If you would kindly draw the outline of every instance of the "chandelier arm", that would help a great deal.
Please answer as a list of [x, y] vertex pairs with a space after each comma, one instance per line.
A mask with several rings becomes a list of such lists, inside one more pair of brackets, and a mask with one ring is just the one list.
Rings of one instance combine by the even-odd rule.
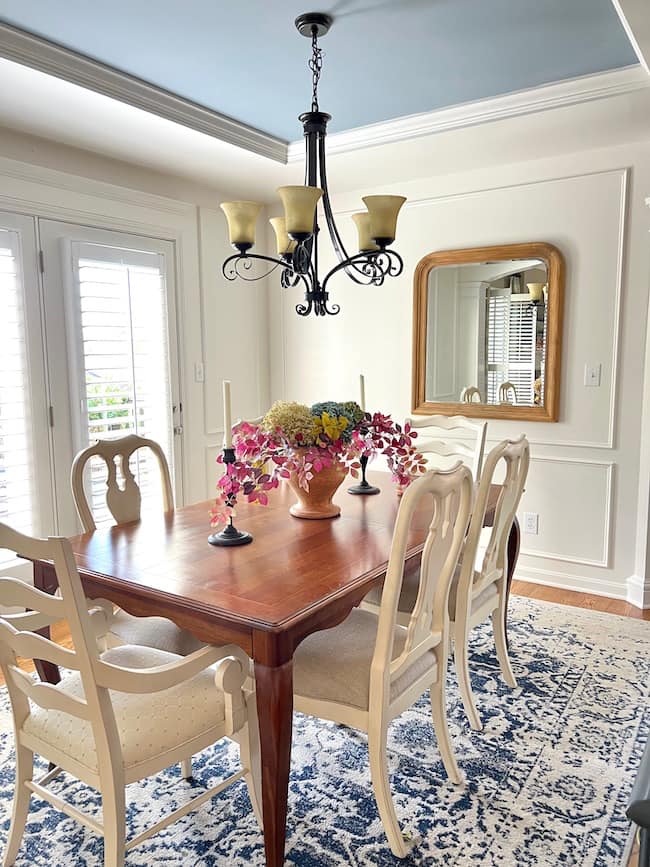
[[324, 292], [328, 282], [333, 275], [352, 266], [367, 279], [363, 281], [357, 280], [361, 285], [381, 285], [386, 276], [399, 276], [403, 269], [403, 261], [397, 252], [390, 250], [383, 250], [377, 253], [360, 252], [335, 266], [328, 272], [323, 281], [322, 288]]
[[[240, 278], [252, 282], [265, 278], [275, 271], [278, 267], [283, 266], [292, 270], [291, 265], [282, 259], [268, 256], [261, 254], [248, 254], [244, 255], [236, 253], [226, 259], [222, 265], [222, 273], [225, 278], [230, 281]], [[272, 263], [273, 267], [268, 270], [264, 274], [253, 277], [247, 276], [241, 272], [238, 266], [241, 262], [243, 269], [248, 270], [251, 268], [254, 261], [264, 261]]]

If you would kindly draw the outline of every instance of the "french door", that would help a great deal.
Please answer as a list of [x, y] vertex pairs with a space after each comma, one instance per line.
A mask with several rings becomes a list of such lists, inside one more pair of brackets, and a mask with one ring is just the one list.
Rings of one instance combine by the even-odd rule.
[[[177, 337], [176, 328], [173, 245], [169, 242], [41, 219], [39, 227], [44, 266], [43, 280], [51, 394], [55, 487], [60, 532], [71, 533], [78, 526], [70, 489], [69, 472], [75, 454], [96, 439], [110, 439], [132, 433], [158, 440], [170, 464], [177, 501], [182, 499], [180, 471], [181, 461], [182, 406], [179, 393]], [[144, 451], [133, 456], [131, 466], [143, 496], [143, 505], [160, 501], [161, 491], [156, 459]], [[105, 507], [106, 465], [99, 459], [91, 460], [84, 480], [91, 507], [100, 521], [110, 519]], [[66, 365], [52, 360], [58, 353], [66, 357]]]
[[[43, 534], [54, 531], [55, 513], [51, 469], [51, 446], [48, 427], [48, 400], [44, 351], [43, 316], [37, 264], [36, 221], [30, 217], [0, 212], [0, 520], [27, 534]], [[0, 563], [5, 559], [0, 550]]]
[[[0, 212], [0, 519], [23, 531], [40, 535], [77, 533], [79, 527], [70, 490], [70, 470], [74, 455], [92, 441], [135, 433], [158, 440], [170, 463], [177, 501], [181, 501], [182, 406], [179, 391], [173, 244], [167, 241]], [[146, 503], [161, 498], [157, 466], [141, 452], [134, 455], [132, 467]], [[106, 467], [99, 461], [90, 463], [85, 481], [90, 502], [100, 521], [109, 517], [105, 509]]]

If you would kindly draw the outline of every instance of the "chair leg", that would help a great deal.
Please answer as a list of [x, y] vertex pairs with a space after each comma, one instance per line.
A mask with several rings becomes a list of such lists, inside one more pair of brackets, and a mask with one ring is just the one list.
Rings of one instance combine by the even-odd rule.
[[255, 692], [248, 694], [246, 702], [248, 711], [248, 720], [246, 726], [234, 735], [240, 746], [240, 759], [242, 767], [246, 769], [245, 779], [254, 813], [260, 827], [263, 829], [261, 771], [261, 760], [258, 721]]
[[3, 861], [3, 867], [11, 867], [16, 859], [22, 840], [29, 809], [30, 795], [30, 790], [26, 787], [25, 782], [31, 780], [33, 775], [33, 753], [24, 747], [17, 745], [16, 756], [15, 790], [11, 823], [9, 835]]
[[481, 719], [477, 709], [472, 689], [469, 671], [468, 644], [466, 632], [457, 622], [455, 627], [454, 652], [454, 661], [459, 687], [464, 708], [472, 729], [480, 732], [483, 728]]
[[124, 788], [112, 787], [110, 791], [102, 790], [104, 841], [104, 867], [124, 867], [125, 861], [126, 830], [125, 825], [125, 797]]
[[181, 761], [181, 774], [184, 779], [189, 780], [193, 777], [192, 764], [192, 757], [190, 757]]
[[446, 710], [446, 696], [444, 670], [442, 670], [438, 681], [430, 686], [430, 695], [433, 725], [445, 770], [450, 781], [454, 784], [461, 784], [464, 780], [463, 775], [458, 766], [449, 731]]
[[504, 611], [501, 602], [498, 607], [492, 612], [491, 616], [497, 657], [503, 678], [507, 685], [513, 688], [517, 688], [517, 682], [509, 660], [505, 628]]
[[371, 725], [368, 737], [370, 771], [373, 788], [379, 813], [392, 853], [399, 858], [406, 858], [413, 844], [406, 841], [403, 836], [395, 811], [389, 783], [386, 751], [387, 741], [387, 730], [384, 724]]

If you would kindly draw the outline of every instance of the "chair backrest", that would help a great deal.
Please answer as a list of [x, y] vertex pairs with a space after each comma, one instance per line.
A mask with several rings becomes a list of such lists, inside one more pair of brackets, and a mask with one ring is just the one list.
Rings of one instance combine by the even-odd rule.
[[[28, 560], [49, 560], [54, 563], [61, 595], [54, 596], [40, 591], [20, 580], [8, 577], [0, 578], [0, 607], [20, 606], [28, 610], [24, 614], [0, 615], [0, 663], [7, 685], [17, 730], [21, 728], [30, 712], [30, 701], [43, 708], [62, 712], [91, 722], [99, 755], [119, 754], [119, 737], [108, 690], [97, 686], [96, 672], [100, 662], [96, 635], [105, 630], [107, 619], [106, 609], [99, 602], [94, 612], [89, 612], [70, 544], [66, 538], [35, 539], [25, 536], [0, 522], [0, 549], [5, 548]], [[36, 682], [17, 666], [17, 657], [43, 660], [80, 673], [84, 692], [83, 698], [69, 694], [48, 684]], [[67, 621], [75, 649], [67, 649], [33, 632], [60, 620]], [[98, 621], [101, 629], [97, 629], [94, 621]]]
[[[492, 449], [486, 458], [462, 555], [458, 594], [459, 600], [466, 597], [468, 588], [473, 584], [479, 583], [483, 585], [502, 578], [507, 571], [507, 548], [508, 536], [524, 489], [529, 467], [530, 452], [527, 438], [523, 434], [518, 440], [504, 440]], [[488, 542], [481, 563], [475, 563], [491, 489], [497, 469], [502, 461], [505, 465], [505, 475], [501, 483]]]
[[[78, 514], [85, 532], [92, 532], [97, 526], [87, 498], [84, 483], [84, 471], [88, 461], [96, 455], [105, 462], [108, 473], [106, 484], [106, 504], [117, 524], [138, 520], [141, 513], [141, 493], [130, 466], [130, 459], [134, 452], [141, 448], [149, 448], [153, 453], [159, 465], [164, 511], [171, 511], [174, 507], [172, 486], [168, 463], [159, 444], [153, 440], [132, 434], [123, 437], [107, 440], [98, 440], [77, 454], [73, 462], [71, 474], [72, 491]], [[117, 476], [118, 464], [124, 487], [119, 485]]]
[[[390, 685], [420, 657], [435, 645], [448, 641], [449, 622], [448, 601], [450, 587], [469, 521], [473, 496], [473, 480], [470, 470], [459, 462], [451, 470], [431, 471], [410, 484], [402, 497], [398, 513], [380, 607], [377, 637], [371, 670], [371, 693], [390, 690]], [[398, 658], [393, 661], [393, 642], [403, 578], [405, 557], [414, 516], [421, 523], [424, 513], [429, 524], [421, 559], [418, 594], [408, 623], [405, 645]], [[431, 510], [423, 511], [427, 498], [431, 501]]]
[[517, 394], [516, 387], [511, 381], [505, 381], [499, 385], [498, 392], [498, 398], [500, 403], [517, 403]]
[[461, 392], [460, 398], [461, 402], [477, 402], [482, 403], [482, 398], [480, 390], [475, 386], [466, 386]]
[[[432, 454], [447, 459], [447, 466], [459, 459], [471, 467], [475, 480], [480, 479], [484, 453], [487, 428], [487, 422], [472, 421], [463, 416], [430, 415], [432, 416], [414, 416], [406, 419], [412, 428], [418, 431], [417, 449], [426, 456]], [[447, 432], [461, 432], [469, 436], [465, 440], [446, 437]], [[432, 465], [435, 460], [427, 457], [427, 462]]]

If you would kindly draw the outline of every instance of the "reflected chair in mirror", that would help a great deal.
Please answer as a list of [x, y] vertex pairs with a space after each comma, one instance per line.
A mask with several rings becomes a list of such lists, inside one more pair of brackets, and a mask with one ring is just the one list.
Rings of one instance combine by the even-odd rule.
[[[433, 723], [444, 768], [453, 784], [463, 780], [455, 758], [446, 721], [445, 686], [450, 633], [448, 607], [450, 587], [469, 520], [473, 491], [471, 471], [460, 463], [448, 471], [432, 471], [414, 481], [404, 492], [398, 511], [379, 615], [355, 608], [341, 625], [309, 636], [297, 648], [294, 659], [294, 703], [297, 711], [367, 731], [372, 785], [383, 826], [394, 856], [406, 858], [411, 846], [401, 833], [390, 790], [387, 760], [387, 731], [390, 721], [412, 705], [429, 688]], [[410, 528], [416, 510], [421, 522], [424, 508], [430, 524], [422, 555], [415, 607], [404, 627], [396, 622]]]
[[[140, 520], [142, 496], [130, 464], [132, 456], [138, 449], [147, 449], [152, 453], [159, 468], [161, 485], [163, 511], [168, 512], [175, 508], [169, 467], [161, 446], [153, 440], [131, 434], [126, 436], [108, 440], [98, 440], [79, 453], [72, 463], [71, 484], [74, 501], [84, 532], [93, 532], [96, 528], [95, 518], [89, 504], [84, 481], [84, 473], [89, 462], [95, 457], [103, 461], [107, 468], [106, 489], [106, 505], [117, 525]], [[136, 617], [118, 608], [115, 613], [107, 640], [109, 644], [134, 644], [143, 645], [182, 655], [191, 653], [204, 645], [189, 633], [162, 617]]]
[[425, 456], [428, 466], [432, 468], [446, 468], [459, 459], [471, 468], [475, 481], [480, 478], [484, 453], [487, 429], [487, 422], [469, 420], [463, 416], [429, 415], [431, 416], [410, 416], [405, 421], [419, 433], [415, 444], [418, 450]]
[[499, 384], [498, 395], [499, 404], [512, 405], [516, 405], [517, 401], [517, 393], [515, 385], [511, 382], [507, 381]]
[[483, 401], [480, 390], [474, 386], [466, 386], [461, 392], [460, 401], [464, 403], [482, 403]]
[[[33, 794], [104, 837], [104, 867], [124, 867], [126, 853], [163, 828], [192, 811], [244, 776], [254, 809], [259, 816], [259, 754], [254, 696], [242, 689], [249, 663], [240, 648], [203, 648], [185, 657], [146, 647], [119, 646], [100, 654], [96, 639], [106, 627], [111, 608], [99, 607], [89, 613], [84, 594], [69, 541], [63, 538], [31, 539], [0, 523], [0, 546], [25, 559], [53, 561], [61, 596], [48, 595], [14, 578], [0, 578], [0, 606], [21, 606], [27, 613], [0, 616], [0, 665], [9, 691], [16, 741], [16, 765], [13, 813], [2, 867], [12, 867], [19, 852]], [[125, 823], [125, 786], [156, 774], [227, 737], [240, 743], [241, 769], [127, 842]], [[102, 820], [90, 816], [50, 790], [47, 785], [65, 772], [101, 792]], [[46, 660], [67, 671], [57, 686], [39, 683], [19, 668], [16, 657]], [[34, 632], [59, 621], [67, 621], [75, 650], [67, 649]], [[34, 779], [34, 753], [55, 765], [40, 779]]]

